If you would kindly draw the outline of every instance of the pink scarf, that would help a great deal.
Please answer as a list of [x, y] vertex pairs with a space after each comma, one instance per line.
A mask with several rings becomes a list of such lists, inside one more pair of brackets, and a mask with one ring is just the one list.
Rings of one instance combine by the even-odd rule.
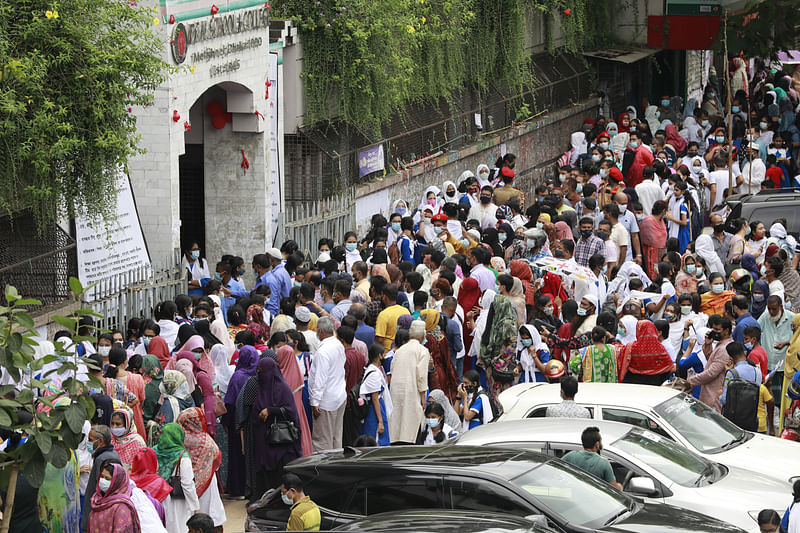
[[128, 476], [124, 468], [120, 465], [112, 463], [113, 473], [110, 487], [104, 494], [99, 487], [99, 475], [97, 488], [91, 500], [91, 512], [89, 516], [88, 531], [95, 532], [134, 533], [142, 533], [137, 512], [130, 498], [131, 490]]

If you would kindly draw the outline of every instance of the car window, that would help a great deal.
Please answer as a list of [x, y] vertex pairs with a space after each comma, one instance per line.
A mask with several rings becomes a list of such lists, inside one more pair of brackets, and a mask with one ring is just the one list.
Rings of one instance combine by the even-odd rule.
[[713, 453], [720, 450], [722, 446], [727, 445], [731, 446], [744, 441], [746, 436], [744, 431], [701, 402], [690, 396], [683, 394], [679, 394], [660, 404], [653, 409], [678, 433], [690, 443], [694, 448], [702, 453]]
[[788, 232], [795, 233], [800, 229], [798, 224], [800, 209], [795, 205], [770, 205], [771, 201], [754, 208], [750, 216], [749, 220], [762, 220], [768, 228], [772, 221], [782, 218], [787, 220], [790, 228], [786, 228]]
[[669, 438], [669, 436], [653, 419], [642, 413], [626, 409], [608, 408], [603, 407], [602, 411], [604, 420], [619, 422], [628, 424], [652, 431]]
[[564, 454], [568, 453], [570, 451], [583, 449], [581, 445], [574, 444], [558, 443], [550, 443], [550, 449], [553, 455], [558, 458], [562, 458]]
[[313, 486], [309, 486], [306, 492], [318, 506], [329, 510], [338, 514], [344, 508], [351, 491], [347, 488], [340, 486], [328, 487], [323, 491], [315, 490]]
[[705, 476], [714, 473], [710, 462], [670, 440], [648, 431], [632, 430], [623, 437], [614, 442], [614, 446], [620, 450], [634, 457], [658, 471], [674, 482], [684, 486], [692, 487], [698, 486]]
[[437, 476], [432, 478], [420, 477], [397, 477], [377, 479], [360, 483], [357, 487], [345, 513], [359, 515], [369, 515], [379, 513], [410, 509], [441, 509], [445, 507], [443, 499], [441, 478]]
[[547, 443], [541, 442], [520, 442], [517, 441], [513, 442], [498, 442], [484, 443], [488, 446], [507, 448], [517, 450], [531, 451], [541, 453], [547, 453]]
[[[527, 418], [542, 418], [546, 417], [546, 411], [548, 406], [539, 406], [534, 409], [528, 413]], [[581, 405], [588, 410], [592, 418], [594, 417], [594, 407], [586, 405]]]
[[453, 509], [475, 511], [498, 512], [521, 516], [536, 514], [536, 510], [518, 496], [504, 487], [493, 482], [485, 480], [476, 480], [469, 478], [445, 477], [444, 482], [445, 495], [450, 498], [450, 502]]

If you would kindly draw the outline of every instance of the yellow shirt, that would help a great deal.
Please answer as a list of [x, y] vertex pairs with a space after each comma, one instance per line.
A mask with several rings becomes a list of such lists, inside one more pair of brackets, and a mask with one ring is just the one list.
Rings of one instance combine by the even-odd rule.
[[319, 531], [321, 522], [321, 516], [318, 506], [310, 500], [310, 497], [306, 496], [299, 501], [295, 503], [291, 506], [291, 513], [287, 525], [287, 531]]
[[376, 337], [382, 337], [385, 350], [390, 350], [397, 331], [397, 320], [404, 315], [410, 314], [406, 307], [396, 304], [386, 308], [380, 312], [377, 318], [375, 332]]
[[767, 421], [766, 403], [774, 399], [768, 388], [763, 383], [760, 388], [758, 407], [757, 413], [758, 421], [758, 432], [766, 432], [768, 428]]

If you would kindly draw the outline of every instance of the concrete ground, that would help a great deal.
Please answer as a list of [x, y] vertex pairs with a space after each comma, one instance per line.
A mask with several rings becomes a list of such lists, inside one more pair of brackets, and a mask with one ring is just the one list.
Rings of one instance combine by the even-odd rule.
[[223, 529], [225, 533], [240, 533], [244, 531], [244, 522], [246, 514], [246, 500], [235, 501], [223, 500], [227, 519]]

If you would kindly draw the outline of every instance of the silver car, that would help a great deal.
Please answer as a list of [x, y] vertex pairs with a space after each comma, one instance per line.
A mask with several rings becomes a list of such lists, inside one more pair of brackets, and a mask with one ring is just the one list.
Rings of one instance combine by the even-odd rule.
[[456, 445], [485, 445], [535, 451], [559, 457], [572, 450], [582, 450], [581, 433], [588, 426], [598, 426], [603, 439], [602, 456], [610, 461], [616, 479], [630, 495], [641, 497], [648, 503], [664, 503], [705, 514], [753, 532], [759, 532], [756, 516], [763, 508], [775, 508], [780, 514], [792, 501], [790, 493], [780, 481], [756, 475], [752, 472], [710, 461], [649, 430], [619, 423], [594, 420], [558, 418], [539, 418], [496, 423], [480, 426], [458, 436], [455, 440]]

